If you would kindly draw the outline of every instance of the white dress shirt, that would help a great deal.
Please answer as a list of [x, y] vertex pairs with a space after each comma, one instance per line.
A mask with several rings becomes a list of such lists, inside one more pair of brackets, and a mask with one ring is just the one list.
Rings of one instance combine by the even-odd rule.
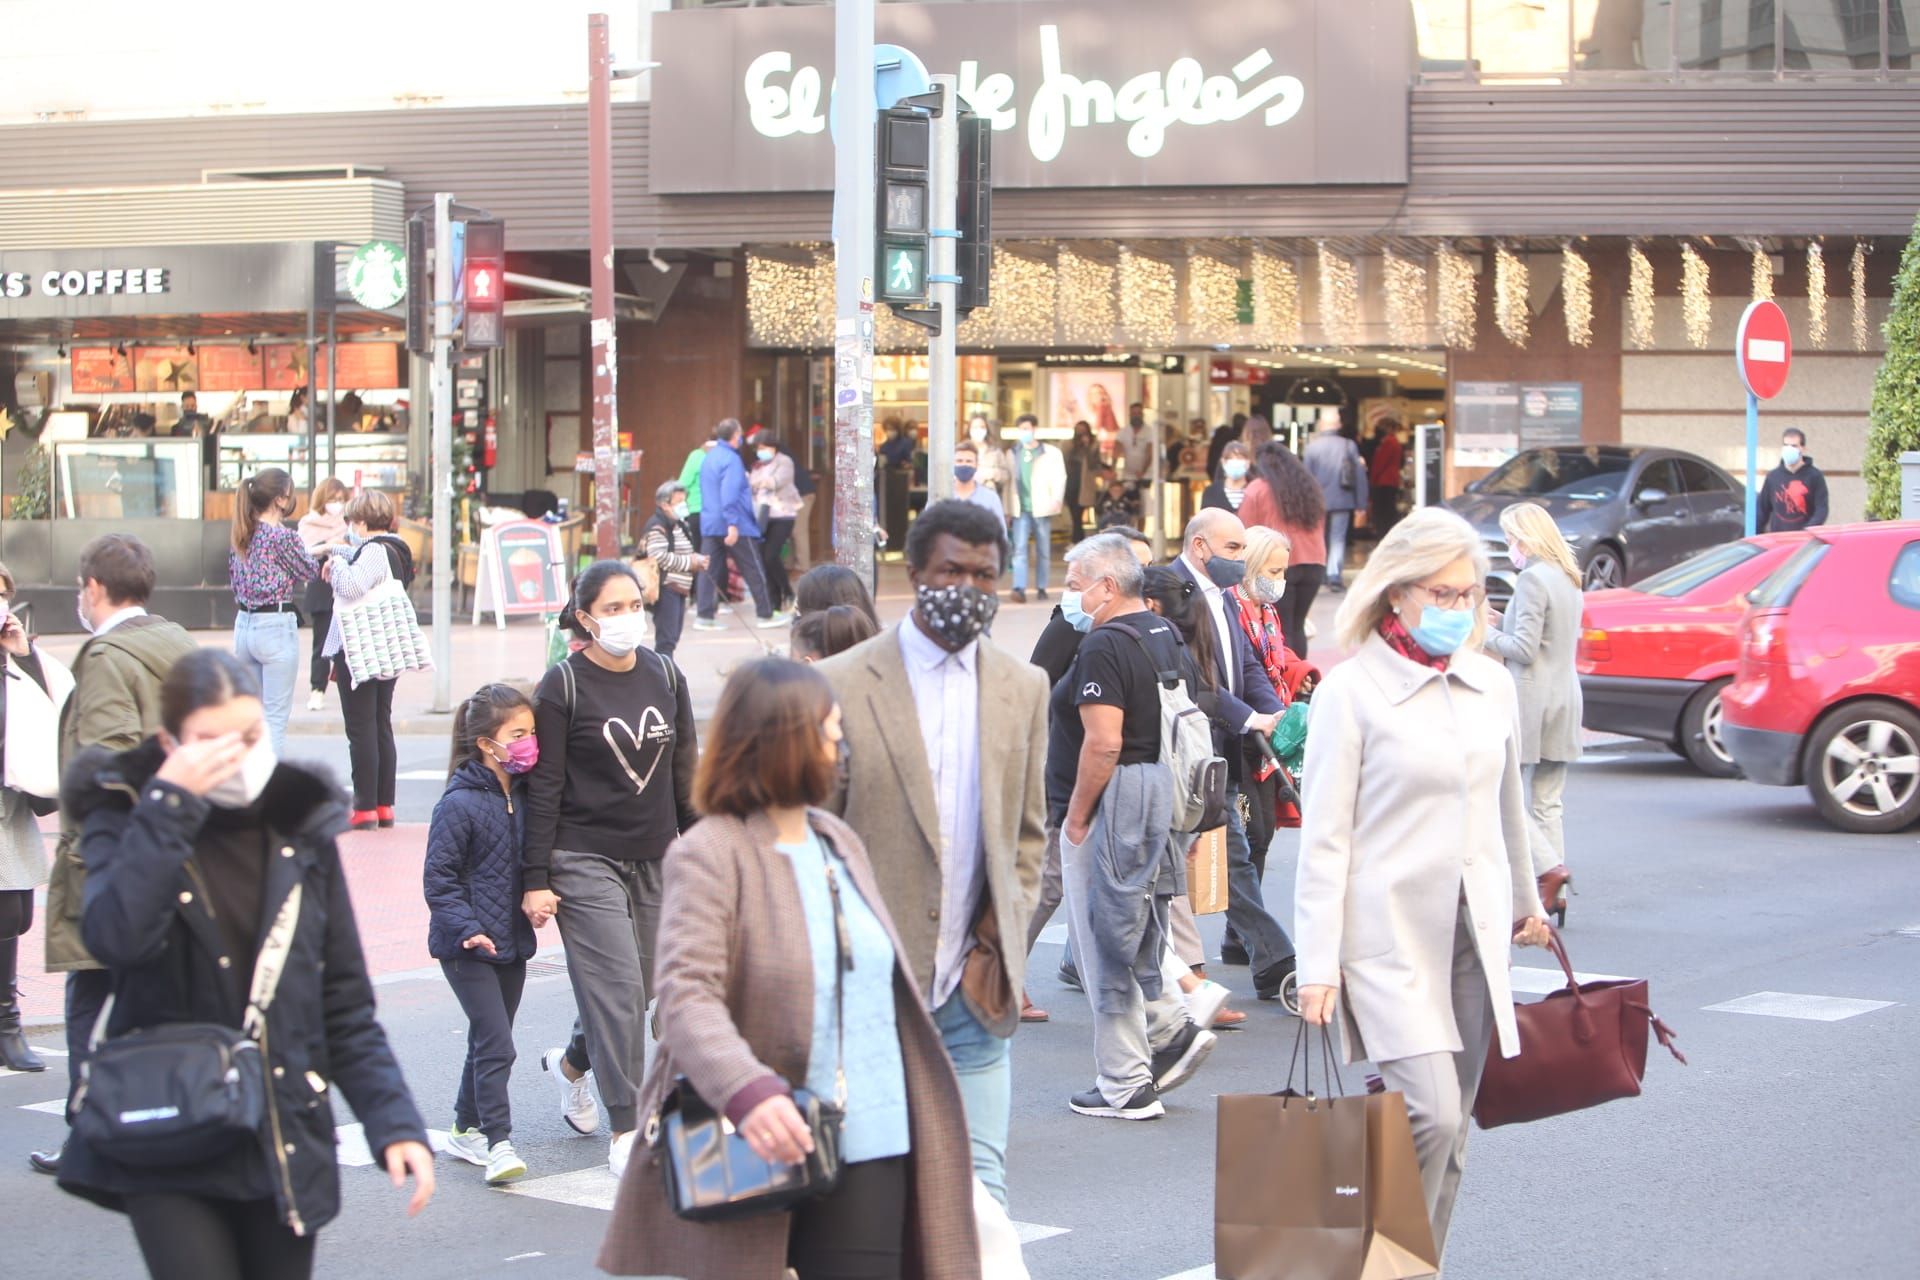
[[96, 636], [103, 635], [121, 623], [133, 618], [146, 616], [148, 611], [142, 606], [135, 605], [124, 608], [116, 612], [95, 626], [92, 635]]
[[[1241, 673], [1228, 627], [1238, 625], [1237, 619], [1229, 621], [1223, 589], [1216, 584], [1201, 566], [1195, 563], [1188, 552], [1183, 552], [1181, 560], [1195, 580], [1207, 603], [1215, 631], [1217, 651], [1223, 685], [1235, 696], [1244, 698]], [[1239, 732], [1246, 732], [1248, 724], [1241, 724]]]

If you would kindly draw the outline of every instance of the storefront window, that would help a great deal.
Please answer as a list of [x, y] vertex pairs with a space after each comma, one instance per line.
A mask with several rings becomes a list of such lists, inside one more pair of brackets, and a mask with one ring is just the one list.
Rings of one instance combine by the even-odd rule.
[[1888, 5], [1887, 50], [1889, 68], [1909, 70], [1914, 67], [1911, 33], [1920, 29], [1920, 0], [1891, 0]]
[[1784, 19], [1782, 65], [1786, 70], [1877, 70], [1880, 65], [1880, 0], [1782, 0]]
[[1675, 0], [1679, 67], [1684, 70], [1772, 72], [1775, 68], [1775, 0]]
[[1421, 69], [1426, 74], [1443, 74], [1463, 72], [1468, 67], [1467, 34], [1467, 0], [1414, 0], [1413, 7]]
[[1490, 77], [1558, 76], [1569, 71], [1571, 0], [1474, 0], [1471, 9], [1471, 55], [1480, 75]]
[[1671, 31], [1671, 6], [1668, 0], [1576, 0], [1574, 11], [1574, 39], [1575, 69], [1583, 71], [1668, 71], [1672, 64]]

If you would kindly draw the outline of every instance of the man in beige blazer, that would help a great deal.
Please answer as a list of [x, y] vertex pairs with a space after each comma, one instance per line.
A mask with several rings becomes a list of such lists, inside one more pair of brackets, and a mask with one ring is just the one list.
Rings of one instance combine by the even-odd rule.
[[1027, 925], [1035, 904], [1045, 850], [1046, 679], [1042, 671], [983, 637], [997, 608], [997, 586], [1008, 553], [1004, 527], [990, 512], [970, 502], [947, 501], [931, 505], [914, 524], [905, 546], [917, 603], [906, 621], [820, 665], [842, 705], [846, 776], [834, 805], [867, 846], [880, 889], [960, 1081], [976, 1175], [1003, 1204], [1011, 1097], [1010, 1038], [1017, 1027]]

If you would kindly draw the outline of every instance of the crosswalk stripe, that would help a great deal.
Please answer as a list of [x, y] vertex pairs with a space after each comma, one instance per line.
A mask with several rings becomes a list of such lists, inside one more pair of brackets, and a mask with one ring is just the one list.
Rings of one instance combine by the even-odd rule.
[[58, 1116], [64, 1116], [67, 1100], [63, 1097], [37, 1103], [23, 1105], [18, 1109]]
[[[31, 1045], [36, 1055], [43, 1057], [67, 1057], [67, 1051], [63, 1049], [57, 1049]], [[42, 1072], [22, 1072], [0, 1067], [0, 1078], [15, 1076], [45, 1074]]]
[[[375, 1161], [366, 1138], [363, 1125], [359, 1123], [336, 1126], [337, 1161], [340, 1165], [350, 1167], [366, 1167], [374, 1165]], [[428, 1129], [429, 1144], [436, 1153], [445, 1153], [448, 1134], [445, 1130]]]
[[505, 1188], [510, 1194], [603, 1211], [612, 1211], [618, 1185], [606, 1165], [602, 1163], [572, 1172], [522, 1180]]
[[[1515, 966], [1510, 972], [1511, 989], [1517, 994], [1544, 994], [1563, 989], [1566, 984], [1565, 972], [1557, 968], [1550, 969]], [[1624, 980], [1616, 975], [1575, 972], [1576, 980], [1583, 984], [1588, 983]]]
[[1897, 1002], [1764, 991], [1706, 1007], [1703, 1011], [1744, 1014], [1824, 1022], [1836, 1022], [1893, 1006]]
[[1162, 1280], [1215, 1280], [1216, 1272], [1213, 1263], [1202, 1266], [1162, 1278]]

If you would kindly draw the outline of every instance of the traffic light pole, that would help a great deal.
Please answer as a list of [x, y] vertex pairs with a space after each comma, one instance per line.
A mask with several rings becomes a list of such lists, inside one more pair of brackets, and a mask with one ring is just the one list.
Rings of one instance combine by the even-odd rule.
[[432, 537], [432, 645], [434, 662], [432, 711], [440, 713], [450, 712], [452, 613], [452, 535], [453, 531], [451, 447], [452, 443], [452, 345], [454, 330], [454, 269], [451, 232], [453, 195], [441, 191], [434, 197], [433, 345], [430, 391], [431, 413], [430, 456]]
[[952, 498], [955, 484], [953, 472], [959, 396], [956, 347], [959, 227], [959, 115], [955, 76], [938, 74], [931, 79], [941, 102], [932, 121], [932, 161], [929, 190], [930, 265], [927, 276], [938, 326], [929, 337], [929, 497], [936, 501]]
[[836, 294], [834, 364], [834, 528], [837, 538], [837, 560], [871, 585], [875, 580], [872, 364], [874, 351], [875, 175], [874, 0], [843, 0], [835, 5], [835, 64], [837, 68], [834, 233]]

